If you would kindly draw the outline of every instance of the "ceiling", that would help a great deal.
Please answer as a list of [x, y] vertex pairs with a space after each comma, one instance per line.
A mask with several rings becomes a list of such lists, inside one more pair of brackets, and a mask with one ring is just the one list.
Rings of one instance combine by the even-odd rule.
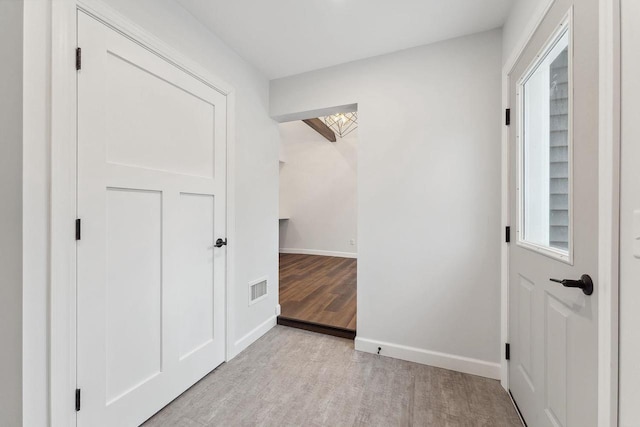
[[200, 21], [228, 44], [240, 55], [272, 79], [300, 73], [473, 33], [501, 27], [507, 15], [512, 0], [176, 0]]

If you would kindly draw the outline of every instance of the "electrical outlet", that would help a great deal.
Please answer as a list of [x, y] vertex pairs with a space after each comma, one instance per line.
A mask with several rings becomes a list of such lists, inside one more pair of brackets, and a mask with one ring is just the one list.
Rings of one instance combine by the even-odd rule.
[[351, 246], [355, 246], [356, 242], [355, 239], [350, 239], [349, 243], [350, 243]]

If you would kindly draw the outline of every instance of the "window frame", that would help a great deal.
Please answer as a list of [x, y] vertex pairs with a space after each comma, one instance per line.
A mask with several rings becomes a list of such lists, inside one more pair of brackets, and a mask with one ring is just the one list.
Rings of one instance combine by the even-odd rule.
[[[516, 244], [520, 247], [554, 259], [570, 265], [574, 264], [574, 205], [573, 201], [574, 193], [573, 167], [574, 163], [573, 148], [573, 107], [574, 103], [573, 82], [573, 28], [572, 11], [569, 11], [553, 33], [545, 42], [543, 46], [531, 62], [516, 85], [516, 95], [518, 108], [517, 123], [516, 166], [517, 170], [516, 203], [517, 215]], [[525, 230], [524, 223], [525, 219], [524, 210], [525, 206], [524, 193], [524, 126], [525, 121], [524, 100], [524, 86], [566, 33], [568, 40], [568, 173], [568, 217], [569, 221], [568, 230], [568, 247], [567, 251], [531, 242], [524, 239]]]

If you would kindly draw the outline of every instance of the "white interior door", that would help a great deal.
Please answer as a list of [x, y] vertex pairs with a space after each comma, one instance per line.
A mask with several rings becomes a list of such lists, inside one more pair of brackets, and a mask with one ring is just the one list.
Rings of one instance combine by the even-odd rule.
[[586, 286], [588, 281], [583, 274], [596, 279], [598, 272], [598, 127], [598, 0], [557, 0], [532, 38], [510, 75], [510, 102], [512, 110], [510, 132], [510, 200], [511, 226], [517, 230], [509, 252], [510, 345], [509, 385], [512, 395], [529, 427], [588, 427], [597, 425], [597, 291], [590, 294], [586, 289], [566, 287], [549, 279], [569, 279], [563, 285]]
[[226, 248], [213, 246], [216, 239], [225, 236], [226, 172], [226, 96], [125, 36], [84, 13], [78, 12], [78, 44], [82, 50], [82, 66], [78, 75], [78, 216], [82, 222], [81, 239], [77, 244], [77, 382], [82, 400], [77, 420], [80, 426], [132, 426], [140, 424], [221, 363], [225, 356], [225, 274]]

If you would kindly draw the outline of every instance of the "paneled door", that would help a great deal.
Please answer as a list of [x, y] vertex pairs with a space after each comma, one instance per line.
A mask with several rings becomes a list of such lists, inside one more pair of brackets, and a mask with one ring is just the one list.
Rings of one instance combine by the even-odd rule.
[[225, 360], [225, 343], [226, 181], [226, 97], [204, 82], [147, 49], [140, 44], [83, 12], [78, 12], [78, 45], [81, 49], [81, 68], [77, 73], [78, 96], [78, 177], [77, 198], [80, 238], [77, 243], [77, 385], [80, 390], [81, 404], [77, 417], [78, 426], [137, 426]]
[[588, 427], [597, 425], [597, 292], [593, 290], [598, 269], [598, 0], [556, 0], [530, 41], [510, 74], [510, 203], [511, 225], [516, 231], [509, 248], [509, 334], [510, 343], [509, 385], [512, 395], [529, 427]]

